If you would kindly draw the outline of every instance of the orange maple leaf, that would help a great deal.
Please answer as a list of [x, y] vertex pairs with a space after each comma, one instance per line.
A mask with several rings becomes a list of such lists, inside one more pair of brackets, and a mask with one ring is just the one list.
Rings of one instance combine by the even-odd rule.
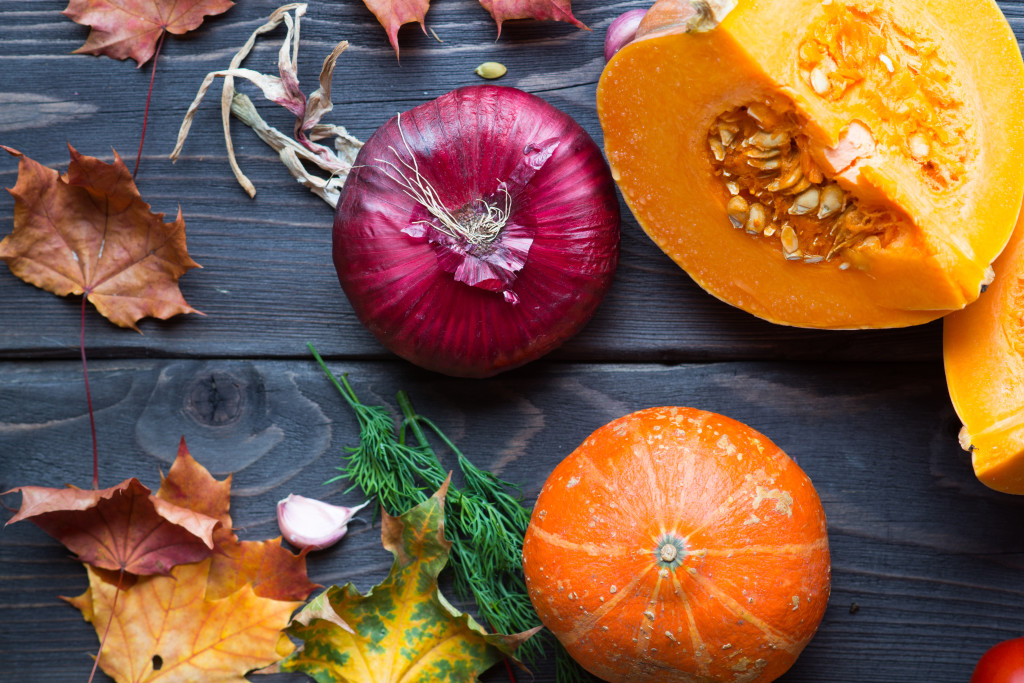
[[89, 588], [81, 595], [68, 599], [95, 628], [103, 643], [98, 666], [120, 683], [141, 683], [152, 681], [244, 682], [246, 672], [267, 666], [290, 654], [295, 647], [282, 632], [293, 612], [317, 586], [308, 580], [304, 555], [295, 555], [282, 546], [280, 538], [260, 542], [240, 541], [231, 528], [230, 505], [231, 476], [219, 481], [192, 457], [183, 438], [176, 458], [154, 497], [167, 505], [185, 509], [199, 517], [219, 521], [212, 535], [213, 553], [203, 561], [176, 565], [168, 576], [127, 577], [88, 566]]
[[128, 589], [121, 588], [101, 572], [89, 568], [89, 587], [85, 593], [69, 600], [102, 635], [110, 625], [106, 643], [100, 654], [100, 667], [119, 683], [142, 683], [152, 681], [201, 681], [205, 683], [246, 682], [245, 673], [270, 665], [291, 653], [295, 647], [283, 632], [300, 601], [274, 600], [257, 596], [251, 585], [245, 584], [223, 598], [211, 599], [206, 593], [212, 558], [201, 562], [176, 566], [171, 575], [140, 578]]
[[214, 531], [215, 552], [213, 556], [207, 596], [211, 598], [222, 597], [232, 593], [244, 584], [251, 584], [258, 596], [282, 600], [303, 600], [319, 586], [308, 579], [304, 554], [296, 555], [281, 545], [281, 538], [265, 541], [240, 541], [232, 529], [232, 522], [229, 512], [231, 477], [219, 482], [191, 456], [183, 439], [180, 443], [177, 457], [155, 496], [172, 503], [218, 520], [222, 523]]
[[84, 294], [100, 313], [119, 326], [138, 330], [137, 321], [148, 316], [164, 319], [180, 313], [199, 313], [184, 300], [177, 284], [178, 278], [191, 268], [200, 267], [187, 254], [184, 222], [179, 208], [176, 221], [164, 224], [163, 214], [151, 212], [149, 204], [143, 201], [126, 166], [116, 153], [113, 165], [79, 153], [69, 145], [71, 161], [64, 176], [9, 148], [2, 148], [19, 158], [19, 173], [15, 187], [9, 190], [15, 200], [14, 231], [0, 242], [0, 258], [23, 280], [60, 296]]
[[73, 52], [83, 54], [105, 55], [117, 59], [133, 58], [140, 67], [154, 55], [160, 37], [165, 32], [181, 35], [200, 26], [206, 17], [223, 13], [235, 5], [231, 0], [71, 0], [63, 13], [74, 22], [92, 27], [86, 43]]

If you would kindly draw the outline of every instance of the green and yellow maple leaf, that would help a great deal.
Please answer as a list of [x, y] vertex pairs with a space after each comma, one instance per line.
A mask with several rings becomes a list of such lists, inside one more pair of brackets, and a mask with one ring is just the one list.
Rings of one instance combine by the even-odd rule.
[[382, 543], [395, 557], [389, 576], [364, 596], [351, 584], [330, 587], [301, 610], [287, 631], [304, 643], [278, 666], [281, 671], [302, 671], [321, 683], [433, 683], [477, 681], [477, 675], [514, 653], [515, 649], [536, 631], [513, 635], [488, 634], [472, 617], [454, 608], [438, 590], [438, 576], [447, 562], [451, 544], [444, 538], [444, 499], [448, 482], [428, 500], [396, 518], [383, 512]]

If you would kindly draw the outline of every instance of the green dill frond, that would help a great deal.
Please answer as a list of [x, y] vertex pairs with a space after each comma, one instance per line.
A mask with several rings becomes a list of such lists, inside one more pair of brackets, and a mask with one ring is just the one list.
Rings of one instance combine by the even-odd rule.
[[[530, 520], [530, 511], [524, 507], [517, 487], [474, 465], [432, 421], [416, 413], [404, 390], [396, 394], [403, 418], [398, 426], [387, 407], [366, 405], [359, 401], [345, 374], [337, 379], [311, 344], [312, 355], [355, 414], [360, 427], [359, 446], [346, 448], [339, 474], [329, 481], [348, 480], [369, 498], [376, 498], [390, 514], [397, 515], [424, 501], [443, 484], [449, 474], [436, 456], [428, 437], [428, 431], [456, 456], [463, 483], [461, 489], [450, 485], [445, 505], [445, 534], [452, 544], [449, 565], [452, 571], [455, 591], [464, 599], [473, 598], [481, 618], [496, 632], [511, 634], [530, 630], [540, 623], [529, 599], [522, 571], [523, 539]], [[534, 661], [554, 640], [556, 651], [556, 680], [560, 683], [578, 683], [591, 680], [546, 631], [524, 642], [517, 654], [526, 662]]]

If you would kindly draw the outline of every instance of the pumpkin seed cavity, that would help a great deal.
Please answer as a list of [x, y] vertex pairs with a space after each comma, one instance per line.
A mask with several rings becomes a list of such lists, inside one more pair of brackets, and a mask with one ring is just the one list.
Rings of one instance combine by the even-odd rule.
[[[810, 24], [797, 50], [797, 72], [813, 94], [839, 107], [846, 103], [871, 111], [884, 124], [871, 127], [872, 143], [903, 158], [916, 170], [923, 190], [945, 195], [966, 181], [969, 167], [977, 157], [975, 137], [958, 82], [936, 43], [899, 24], [889, 13], [874, 6], [856, 7], [834, 2], [822, 4], [822, 13]], [[723, 113], [711, 125], [707, 139], [713, 167], [728, 192], [726, 209], [732, 225], [756, 238], [775, 240], [786, 259], [808, 263], [837, 262], [840, 269], [868, 267], [865, 250], [888, 246], [901, 232], [912, 230], [912, 220], [896, 208], [860, 201], [827, 175], [811, 153], [812, 146], [800, 119], [789, 103], [756, 100]]]
[[796, 116], [760, 102], [753, 102], [720, 115], [710, 127], [708, 143], [715, 172], [726, 188], [729, 198], [725, 208], [732, 225], [757, 238], [775, 240], [786, 259], [811, 263], [838, 260], [841, 269], [864, 264], [856, 250], [886, 244], [894, 239], [906, 219], [883, 207], [868, 207], [827, 176], [808, 151], [810, 145]]

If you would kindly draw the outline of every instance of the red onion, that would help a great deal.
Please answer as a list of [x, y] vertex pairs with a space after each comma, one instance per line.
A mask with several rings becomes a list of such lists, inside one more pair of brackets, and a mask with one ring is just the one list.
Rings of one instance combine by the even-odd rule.
[[610, 285], [619, 255], [619, 206], [610, 172], [597, 145], [575, 121], [538, 97], [516, 89], [487, 84], [461, 88], [391, 119], [373, 134], [361, 149], [338, 203], [333, 232], [333, 254], [339, 280], [361, 322], [391, 351], [422, 367], [455, 376], [486, 377], [521, 365], [554, 349], [585, 326]]
[[625, 12], [612, 21], [606, 32], [604, 47], [604, 57], [607, 62], [616, 52], [634, 39], [640, 23], [646, 13], [647, 9], [633, 9]]

